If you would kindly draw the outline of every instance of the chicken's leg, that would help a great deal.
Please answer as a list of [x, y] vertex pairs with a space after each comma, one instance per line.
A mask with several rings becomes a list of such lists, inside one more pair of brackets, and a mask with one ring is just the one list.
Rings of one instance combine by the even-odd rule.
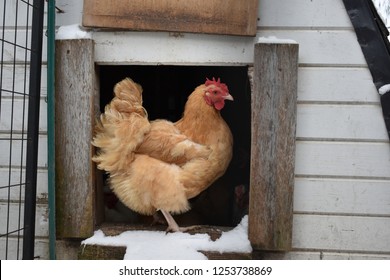
[[160, 210], [164, 216], [167, 221], [168, 225], [168, 228], [165, 230], [168, 232], [185, 232], [190, 230], [199, 228], [199, 226], [181, 227], [178, 226], [178, 225], [172, 216], [169, 212], [164, 210]]
[[168, 227], [166, 231], [171, 231], [175, 232], [182, 231], [170, 213], [164, 210], [160, 210], [164, 216], [167, 221], [168, 225]]

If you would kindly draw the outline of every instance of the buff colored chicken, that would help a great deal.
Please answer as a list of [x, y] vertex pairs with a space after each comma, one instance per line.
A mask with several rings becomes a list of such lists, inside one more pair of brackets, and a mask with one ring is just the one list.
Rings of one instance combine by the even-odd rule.
[[228, 126], [221, 116], [220, 111], [225, 106], [225, 100], [233, 100], [226, 85], [219, 80], [206, 80], [205, 84], [198, 86], [188, 98], [182, 118], [175, 123], [165, 120], [149, 121], [147, 113], [142, 104], [142, 87], [127, 77], [116, 85], [114, 89], [115, 97], [106, 107], [97, 124], [93, 144], [98, 148], [98, 152], [93, 158], [99, 169], [104, 170], [110, 175], [110, 186], [119, 199], [129, 208], [141, 214], [148, 215], [153, 215], [160, 210], [167, 221], [168, 225], [167, 231], [185, 231], [186, 228], [179, 227], [171, 215], [185, 212], [190, 209], [189, 200], [199, 194], [211, 185], [214, 181], [225, 173], [232, 157], [232, 149], [233, 141], [231, 132]]

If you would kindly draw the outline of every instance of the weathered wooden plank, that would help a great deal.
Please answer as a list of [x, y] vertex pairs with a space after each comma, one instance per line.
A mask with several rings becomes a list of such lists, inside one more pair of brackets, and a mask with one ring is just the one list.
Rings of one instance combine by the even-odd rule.
[[84, 0], [83, 21], [83, 26], [118, 28], [125, 29], [183, 32], [208, 33], [243, 35], [253, 36], [256, 34], [257, 22], [257, 14], [258, 0], [253, 0], [236, 1], [234, 0], [178, 0], [174, 1], [170, 0], [162, 0], [158, 1], [146, 0], [126, 0], [116, 1], [115, 5], [107, 1], [95, 0]]
[[300, 67], [298, 73], [298, 101], [303, 102], [356, 102], [362, 103], [367, 102], [374, 102], [379, 104], [380, 102], [379, 96], [374, 84], [368, 68], [357, 68], [313, 67]]
[[81, 245], [79, 250], [78, 257], [79, 260], [123, 260], [126, 252], [126, 247], [116, 246], [111, 246], [89, 245]]
[[95, 210], [94, 206], [95, 196], [95, 178], [93, 165], [91, 159], [93, 155], [92, 140], [96, 106], [95, 102], [98, 102], [95, 77], [95, 67], [93, 58], [94, 50], [93, 40], [68, 40], [56, 41], [56, 98], [56, 185], [57, 238], [71, 237], [87, 237], [93, 235]]
[[315, 27], [328, 28], [352, 28], [351, 23], [341, 0], [318, 0], [314, 1], [304, 0], [289, 0], [288, 5], [282, 0], [273, 0], [271, 1], [260, 1], [259, 8], [259, 26], [262, 27], [287, 27], [286, 26], [299, 28], [300, 27], [317, 28]]
[[254, 82], [254, 89], [252, 93], [252, 125], [251, 158], [250, 196], [249, 211], [249, 238], [254, 249], [271, 250], [280, 250], [285, 251], [291, 249], [294, 172], [297, 88], [298, 52], [298, 44], [265, 44], [255, 44]]
[[[166, 225], [154, 225], [132, 224], [122, 224], [108, 223], [104, 223], [99, 226], [99, 229], [103, 232], [105, 236], [116, 236], [121, 234], [127, 231], [166, 231]], [[207, 234], [211, 237], [209, 238], [214, 241], [221, 237], [224, 231], [225, 232], [232, 230], [232, 227], [213, 226], [203, 225], [199, 225], [194, 228], [187, 231], [187, 233], [192, 234]]]
[[312, 104], [298, 104], [297, 113], [297, 137], [304, 138], [346, 139], [353, 140], [378, 141], [376, 140], [388, 141], [388, 136], [385, 124], [383, 118], [382, 110], [380, 105], [346, 105]]
[[327, 177], [331, 176], [336, 177], [348, 177], [359, 178], [363, 177], [374, 178], [390, 178], [390, 145], [386, 143], [331, 142], [311, 141], [297, 141], [296, 146], [296, 154], [295, 173], [299, 175], [305, 175], [321, 177]]
[[306, 215], [294, 214], [293, 241], [293, 246], [294, 250], [326, 250], [355, 252], [358, 253], [365, 252], [373, 254], [376, 253], [385, 253], [390, 255], [390, 217], [365, 217], [343, 216], [309, 215]]
[[78, 239], [57, 239], [56, 242], [56, 259], [59, 260], [77, 260], [80, 247], [80, 240]]
[[353, 215], [390, 215], [390, 180], [360, 180], [352, 179], [302, 178], [296, 178], [294, 189], [294, 211], [301, 212], [316, 213], [314, 212], [339, 214], [346, 213]]
[[222, 253], [215, 251], [198, 251], [203, 254], [207, 257], [208, 260], [251, 260], [252, 258], [252, 253], [244, 253], [226, 252]]

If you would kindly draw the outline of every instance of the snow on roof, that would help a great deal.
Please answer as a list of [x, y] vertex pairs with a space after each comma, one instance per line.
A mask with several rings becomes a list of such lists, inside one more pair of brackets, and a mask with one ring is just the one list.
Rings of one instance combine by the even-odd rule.
[[284, 39], [278, 38], [274, 36], [271, 36], [267, 37], [259, 37], [257, 41], [259, 43], [279, 44], [296, 44], [298, 43], [294, 40], [290, 39]]
[[248, 237], [248, 216], [245, 216], [239, 225], [230, 231], [222, 233], [221, 237], [213, 242], [208, 234], [192, 234], [182, 232], [170, 233], [151, 231], [128, 231], [116, 236], [105, 236], [101, 230], [96, 231], [93, 236], [81, 242], [84, 245], [127, 246], [126, 254], [123, 259], [144, 260], [172, 260], [176, 259], [187, 260], [199, 259], [201, 260], [208, 259], [198, 250], [207, 251], [216, 251], [221, 253], [228, 252], [250, 253], [252, 250]]
[[80, 39], [90, 39], [91, 37], [91, 33], [86, 31], [81, 28], [79, 24], [74, 24], [72, 25], [62, 26], [57, 30], [56, 35], [56, 40], [61, 40]]

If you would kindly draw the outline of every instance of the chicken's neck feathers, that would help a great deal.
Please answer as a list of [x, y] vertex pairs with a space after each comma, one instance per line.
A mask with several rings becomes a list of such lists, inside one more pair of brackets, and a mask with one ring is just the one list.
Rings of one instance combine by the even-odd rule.
[[189, 97], [185, 107], [182, 119], [175, 123], [175, 126], [184, 134], [191, 139], [199, 143], [204, 144], [209, 144], [208, 142], [209, 134], [220, 128], [221, 124], [224, 126], [226, 125], [219, 111], [214, 108], [214, 107], [207, 104], [204, 98], [203, 88], [200, 85]]

